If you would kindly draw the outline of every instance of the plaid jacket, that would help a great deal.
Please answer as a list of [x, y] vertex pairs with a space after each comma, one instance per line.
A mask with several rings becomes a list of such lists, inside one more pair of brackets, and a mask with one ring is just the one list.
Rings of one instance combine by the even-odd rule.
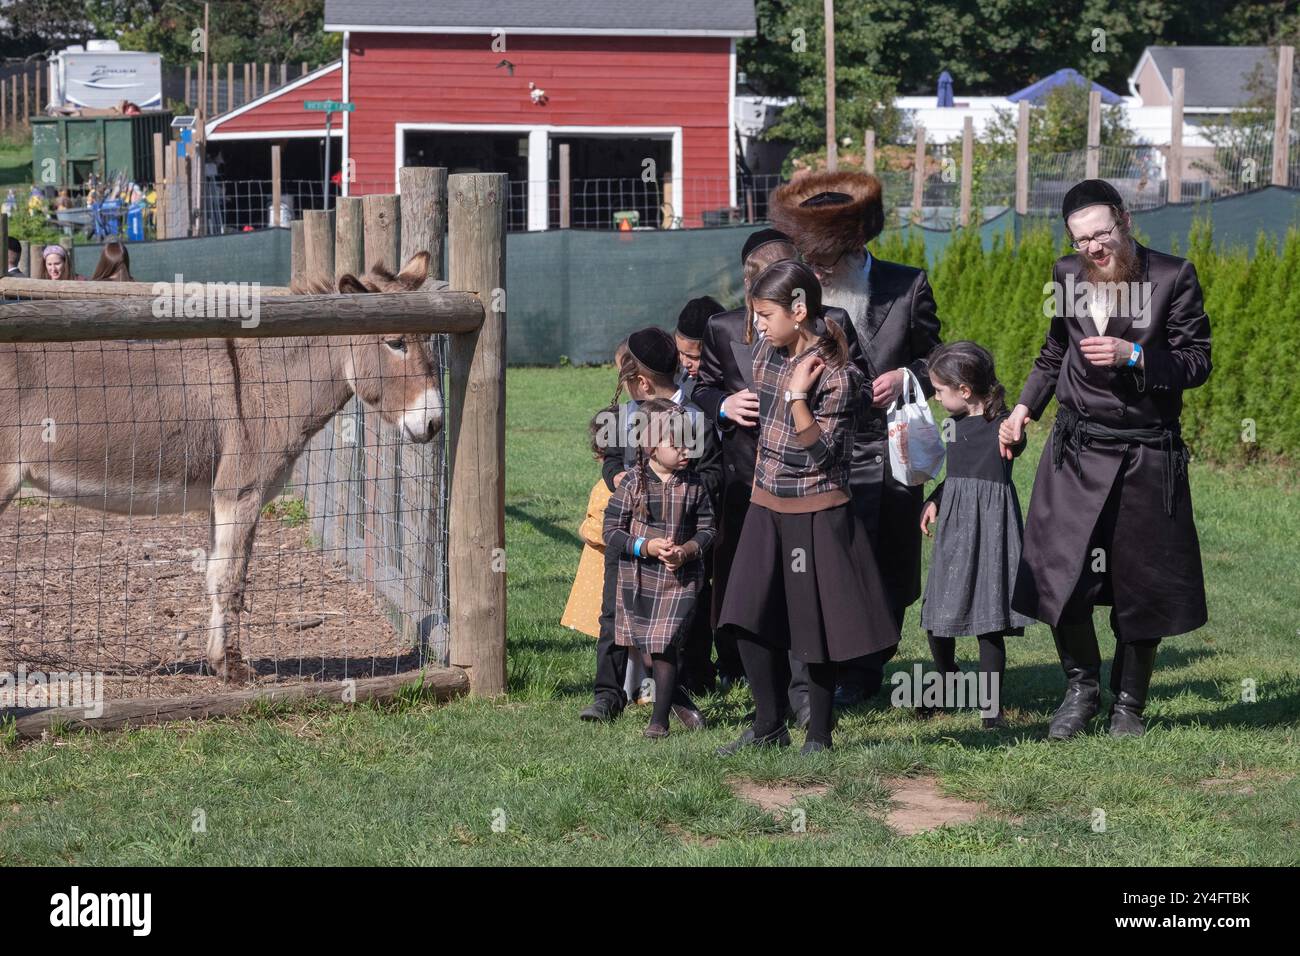
[[[815, 425], [797, 433], [791, 411], [784, 398], [794, 362], [765, 338], [757, 344], [754, 355], [754, 380], [760, 406], [760, 428], [752, 501], [774, 510], [791, 511], [819, 510], [849, 500], [848, 487], [851, 466], [853, 442], [860, 407], [863, 378], [861, 371], [849, 360], [837, 370], [827, 366], [810, 393], [808, 405]], [[807, 351], [795, 357], [795, 362], [807, 355]]]
[[[705, 582], [705, 566], [702, 556], [712, 544], [716, 534], [711, 499], [700, 477], [689, 469], [676, 473], [663, 483], [649, 468], [644, 493], [648, 496], [648, 522], [634, 517], [635, 504], [642, 491], [642, 476], [636, 468], [628, 472], [611, 499], [605, 514], [604, 536], [607, 552], [619, 554], [615, 616], [615, 642], [624, 646], [636, 646], [646, 653], [661, 653], [670, 645], [680, 645], [689, 632], [696, 610], [697, 598]], [[679, 545], [694, 541], [701, 556], [687, 561], [674, 572], [657, 559], [636, 557], [632, 551], [638, 538], [664, 537]]]

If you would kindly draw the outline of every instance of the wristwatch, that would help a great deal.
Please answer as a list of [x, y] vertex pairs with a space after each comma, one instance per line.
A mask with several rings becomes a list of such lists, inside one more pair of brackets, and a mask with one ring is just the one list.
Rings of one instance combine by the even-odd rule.
[[807, 400], [808, 396], [807, 392], [800, 391], [798, 392], [786, 390], [784, 394], [784, 397], [787, 404], [795, 400]]

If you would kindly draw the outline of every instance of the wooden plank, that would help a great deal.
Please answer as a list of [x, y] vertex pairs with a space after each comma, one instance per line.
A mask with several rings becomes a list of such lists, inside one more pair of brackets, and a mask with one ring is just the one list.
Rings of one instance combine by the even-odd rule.
[[400, 197], [395, 194], [370, 194], [362, 197], [363, 207], [365, 252], [364, 256], [367, 269], [382, 265], [395, 273], [401, 266]]
[[453, 337], [450, 349], [450, 442], [451, 456], [449, 552], [451, 621], [450, 662], [468, 669], [473, 694], [492, 696], [506, 691], [506, 576], [504, 566], [504, 453], [506, 321], [505, 308], [507, 175], [499, 172], [451, 175], [448, 186], [450, 283], [453, 289], [478, 292], [486, 307], [483, 326], [477, 333]]
[[[214, 290], [213, 317], [157, 316], [159, 299], [173, 303], [183, 297], [167, 291], [156, 297], [77, 299], [51, 299], [0, 304], [0, 342], [66, 342], [129, 339], [173, 339], [410, 333], [467, 332], [476, 331], [483, 322], [482, 306], [472, 294], [439, 292], [374, 293], [349, 295], [283, 296], [252, 300], [257, 310], [245, 309], [242, 318], [233, 291], [220, 301], [211, 283], [204, 290]], [[0, 295], [13, 284], [34, 280], [0, 279]], [[255, 317], [256, 325], [243, 325]], [[217, 301], [225, 302], [225, 308], [216, 307]]]
[[88, 718], [85, 707], [49, 708], [18, 716], [15, 721], [17, 736], [33, 739], [53, 730], [115, 730], [178, 721], [240, 715], [266, 703], [281, 704], [316, 699], [356, 702], [388, 699], [412, 687], [418, 687], [421, 694], [442, 702], [465, 694], [469, 688], [468, 676], [460, 669], [429, 666], [421, 670], [345, 681], [328, 681], [246, 689], [203, 695], [103, 702], [101, 716]]
[[[66, 288], [61, 284], [52, 284], [34, 279], [8, 278], [0, 277], [0, 293], [30, 299], [69, 299], [78, 300], [104, 298], [157, 297], [160, 283], [141, 282], [85, 281]], [[257, 286], [258, 292], [263, 297], [283, 296], [291, 294], [289, 288], [281, 286]], [[161, 283], [170, 288], [171, 283]]]
[[291, 282], [302, 277], [306, 274], [305, 227], [302, 219], [296, 219], [290, 223], [291, 237]]
[[1278, 70], [1276, 82], [1274, 143], [1271, 181], [1273, 185], [1288, 186], [1289, 142], [1291, 128], [1292, 84], [1294, 65], [1294, 46], [1284, 45], [1278, 49]]

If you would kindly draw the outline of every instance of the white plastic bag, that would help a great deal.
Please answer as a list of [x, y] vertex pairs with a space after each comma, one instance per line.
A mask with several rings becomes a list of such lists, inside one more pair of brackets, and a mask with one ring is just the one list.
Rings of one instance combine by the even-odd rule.
[[888, 440], [891, 472], [896, 481], [909, 486], [922, 485], [939, 475], [945, 456], [945, 449], [939, 430], [932, 415], [918, 379], [910, 369], [904, 368], [903, 390], [899, 400], [888, 411]]

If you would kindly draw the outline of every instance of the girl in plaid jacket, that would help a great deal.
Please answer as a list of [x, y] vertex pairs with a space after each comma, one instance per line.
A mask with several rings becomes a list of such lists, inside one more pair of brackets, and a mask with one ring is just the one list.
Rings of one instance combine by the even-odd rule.
[[754, 380], [759, 399], [759, 436], [753, 489], [718, 624], [733, 627], [756, 706], [754, 723], [737, 741], [718, 750], [725, 757], [747, 746], [790, 745], [783, 715], [789, 654], [808, 665], [810, 718], [804, 754], [830, 748], [835, 664], [895, 646], [900, 638], [866, 531], [853, 509], [848, 488], [854, 434], [863, 406], [864, 374], [850, 361], [846, 335], [821, 305], [821, 287], [810, 267], [791, 259], [774, 262], [755, 277], [748, 290], [754, 317], [763, 338], [754, 351]]
[[690, 467], [686, 449], [694, 441], [695, 421], [678, 403], [654, 398], [637, 406], [637, 462], [618, 486], [606, 510], [603, 536], [608, 551], [619, 555], [615, 617], [615, 642], [639, 650], [653, 674], [655, 690], [653, 712], [644, 736], [654, 739], [668, 736], [669, 711], [698, 713], [677, 682], [678, 651], [690, 632], [706, 573], [701, 558], [716, 537], [710, 495], [699, 475]]

